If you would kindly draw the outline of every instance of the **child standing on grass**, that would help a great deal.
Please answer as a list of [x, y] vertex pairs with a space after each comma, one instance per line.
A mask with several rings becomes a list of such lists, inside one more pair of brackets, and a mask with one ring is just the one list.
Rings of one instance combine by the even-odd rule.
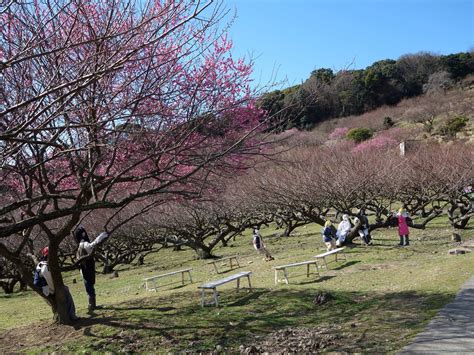
[[269, 261], [274, 260], [274, 259], [270, 253], [266, 248], [264, 244], [258, 228], [254, 228], [253, 231], [253, 243], [254, 247], [259, 253], [259, 254], [264, 256], [264, 261]]
[[408, 215], [408, 214], [404, 207], [400, 208], [397, 215], [398, 219], [398, 229], [400, 240], [399, 245], [402, 246], [409, 246], [409, 228], [407, 223]]
[[330, 220], [326, 220], [324, 227], [321, 232], [323, 237], [323, 241], [327, 247], [327, 251], [333, 250], [336, 246], [336, 241], [335, 243], [336, 236]]

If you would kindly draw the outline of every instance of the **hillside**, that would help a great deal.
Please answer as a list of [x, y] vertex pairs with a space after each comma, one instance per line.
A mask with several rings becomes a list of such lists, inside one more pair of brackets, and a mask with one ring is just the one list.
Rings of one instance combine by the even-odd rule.
[[[396, 60], [389, 59], [378, 61], [364, 69], [345, 69], [335, 72], [331, 69], [321, 68], [313, 71], [308, 79], [301, 84], [266, 93], [259, 100], [260, 107], [269, 113], [271, 118], [269, 129], [280, 132], [288, 129], [295, 128], [302, 130], [308, 130], [326, 121], [342, 117], [358, 116], [385, 106], [394, 106], [408, 99], [418, 97], [422, 95], [435, 96], [443, 95], [451, 90], [472, 88], [473, 84], [474, 64], [474, 56], [472, 52], [460, 53], [441, 56], [422, 52], [402, 56]], [[412, 115], [411, 119], [419, 119]]]
[[[346, 132], [353, 128], [367, 128], [374, 131], [374, 136], [381, 135], [395, 136], [397, 141], [406, 140], [447, 142], [454, 141], [460, 141], [474, 143], [474, 75], [470, 75], [449, 90], [443, 91], [436, 91], [412, 98], [405, 99], [394, 105], [386, 105], [371, 111], [358, 115], [329, 119], [316, 125], [313, 129], [306, 131], [291, 129], [279, 134], [278, 137], [288, 138], [284, 145], [291, 146], [321, 144], [331, 141], [332, 134], [338, 136], [337, 132]], [[450, 132], [445, 129], [449, 121], [458, 117], [466, 118], [465, 127], [460, 127], [457, 132]], [[389, 117], [391, 124], [384, 123]]]

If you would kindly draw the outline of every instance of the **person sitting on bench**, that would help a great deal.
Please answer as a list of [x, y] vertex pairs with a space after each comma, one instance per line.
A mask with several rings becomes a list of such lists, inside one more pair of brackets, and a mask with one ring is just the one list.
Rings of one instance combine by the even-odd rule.
[[328, 219], [325, 223], [324, 227], [321, 232], [323, 237], [323, 241], [327, 247], [327, 251], [329, 251], [335, 249], [336, 245], [336, 236], [335, 229], [332, 225], [331, 221]]
[[349, 216], [345, 213], [342, 217], [342, 221], [339, 223], [336, 234], [337, 238], [336, 245], [338, 247], [344, 245], [347, 236], [350, 231], [351, 227], [351, 222], [350, 224]]

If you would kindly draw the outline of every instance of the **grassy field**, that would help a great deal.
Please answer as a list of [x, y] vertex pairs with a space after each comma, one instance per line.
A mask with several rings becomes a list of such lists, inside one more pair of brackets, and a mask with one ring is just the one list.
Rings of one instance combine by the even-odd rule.
[[[114, 352], [181, 351], [236, 351], [347, 351], [387, 352], [401, 349], [419, 332], [441, 307], [452, 299], [461, 285], [472, 275], [474, 267], [474, 255], [449, 256], [446, 251], [451, 248], [450, 233], [442, 219], [427, 230], [412, 230], [411, 247], [395, 247], [398, 240], [396, 229], [381, 230], [374, 233], [375, 245], [371, 247], [356, 246], [346, 249], [348, 261], [330, 265], [330, 270], [324, 270], [319, 279], [314, 275], [307, 279], [304, 267], [290, 269], [290, 284], [275, 286], [272, 266], [307, 260], [324, 250], [318, 226], [312, 225], [298, 229], [292, 237], [275, 237], [272, 229], [261, 230], [268, 248], [276, 258], [271, 262], [264, 262], [253, 249], [249, 233], [240, 237], [229, 247], [216, 249], [215, 254], [219, 256], [239, 254], [241, 268], [231, 271], [219, 263], [222, 272], [217, 276], [206, 260], [196, 260], [192, 250], [174, 251], [167, 249], [146, 258], [144, 267], [124, 266], [118, 268], [119, 277], [112, 279], [106, 275], [99, 275], [96, 287], [98, 303], [104, 306], [91, 316], [86, 313], [86, 294], [78, 273], [69, 273], [65, 278], [74, 298], [80, 320], [75, 327], [52, 325], [50, 311], [44, 302], [30, 291], [9, 296], [0, 295], [0, 352], [19, 351], [110, 351]], [[255, 292], [235, 292], [235, 283], [219, 287], [221, 307], [201, 307], [198, 285], [206, 281], [225, 277], [237, 271], [252, 271], [252, 284]], [[163, 279], [158, 292], [145, 292], [142, 278], [184, 267], [192, 267], [193, 284], [181, 285], [180, 275]], [[326, 292], [331, 296], [329, 301], [321, 305], [313, 302], [317, 292]], [[464, 240], [474, 238], [474, 230], [465, 230], [462, 235]], [[79, 279], [74, 285], [73, 278]]]

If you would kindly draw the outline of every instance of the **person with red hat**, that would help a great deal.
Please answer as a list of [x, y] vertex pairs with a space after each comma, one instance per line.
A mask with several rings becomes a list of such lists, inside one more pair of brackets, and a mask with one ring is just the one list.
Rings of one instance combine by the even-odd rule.
[[[33, 285], [41, 289], [43, 293], [46, 297], [54, 296], [55, 289], [51, 273], [48, 266], [48, 260], [49, 248], [45, 246], [41, 251], [40, 261], [36, 267], [34, 275]], [[76, 316], [75, 305], [72, 296], [67, 286], [64, 285], [65, 296], [66, 300], [66, 306], [68, 310], [68, 315], [71, 320], [76, 320], [79, 318]]]

